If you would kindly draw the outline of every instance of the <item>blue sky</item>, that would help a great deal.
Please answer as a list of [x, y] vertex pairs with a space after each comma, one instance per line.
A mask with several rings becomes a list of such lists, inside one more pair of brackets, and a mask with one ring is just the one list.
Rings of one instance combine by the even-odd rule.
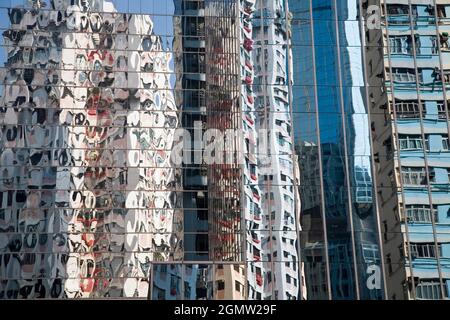
[[173, 15], [174, 9], [174, 5], [172, 0], [113, 0], [118, 11], [122, 12], [139, 13], [143, 13], [151, 15], [153, 19], [154, 23], [154, 30], [156, 34], [161, 35], [173, 35], [172, 26], [172, 18], [169, 16]]

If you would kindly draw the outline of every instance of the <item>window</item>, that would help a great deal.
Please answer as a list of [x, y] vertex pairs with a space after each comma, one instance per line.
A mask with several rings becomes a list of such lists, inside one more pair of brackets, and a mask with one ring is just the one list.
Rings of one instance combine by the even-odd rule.
[[225, 288], [225, 282], [223, 280], [219, 280], [217, 283], [217, 287], [219, 291], [222, 290], [226, 289]]
[[384, 241], [388, 241], [388, 225], [386, 220], [383, 221], [384, 231]]
[[[423, 141], [421, 135], [399, 135], [399, 144], [400, 150], [416, 150], [423, 149]], [[428, 140], [425, 143], [427, 146], [428, 142], [427, 144]]]
[[437, 101], [438, 118], [441, 119], [446, 119], [446, 107], [444, 102], [443, 101], [439, 101], [438, 103]]
[[390, 52], [394, 54], [411, 54], [412, 50], [411, 37], [409, 36], [390, 36], [389, 39], [389, 44]]
[[447, 18], [448, 16], [447, 11], [448, 13], [449, 6], [447, 5], [437, 5], [437, 9], [438, 17], [441, 18]]
[[447, 150], [448, 152], [449, 148], [449, 138], [447, 137], [443, 137], [442, 140], [442, 150]]
[[159, 288], [155, 286], [153, 288], [154, 291], [153, 296], [156, 297], [154, 296], [158, 297], [155, 299], [160, 300], [165, 300], [166, 298], [166, 293], [164, 289]]
[[414, 258], [436, 258], [437, 256], [441, 257], [442, 255], [441, 245], [439, 243], [438, 246], [438, 252], [436, 252], [436, 247], [434, 243], [411, 243], [411, 257]]
[[240, 283], [236, 280], [235, 281], [235, 291], [240, 292], [241, 288], [241, 287]]
[[372, 203], [372, 186], [370, 173], [368, 172], [367, 168], [363, 168], [359, 166], [356, 166], [354, 176], [355, 174], [356, 191], [355, 189], [356, 201], [358, 203]]
[[283, 196], [284, 201], [289, 205], [293, 205], [293, 200], [289, 195], [285, 194]]
[[204, 9], [204, 2], [202, 1], [196, 1], [193, 0], [189, 1], [184, 1], [183, 4], [185, 8], [185, 10], [195, 10]]
[[406, 212], [407, 222], [410, 223], [432, 223], [432, 215], [434, 215], [434, 219], [436, 223], [438, 220], [437, 208], [435, 205], [432, 210], [429, 205], [406, 205], [404, 211]]
[[177, 296], [180, 292], [179, 288], [180, 282], [180, 278], [172, 274], [171, 276], [170, 285], [170, 295], [173, 296]]
[[[417, 100], [395, 100], [395, 106], [396, 116], [399, 118], [420, 118], [420, 109], [422, 109], [422, 114], [424, 115], [427, 113], [422, 102], [420, 105], [421, 108], [419, 108], [419, 104]], [[391, 108], [392, 106], [392, 101], [391, 103]]]
[[291, 282], [291, 278], [287, 273], [286, 275], [286, 281], [289, 285]]
[[283, 134], [279, 132], [277, 135], [278, 144], [281, 146], [284, 146], [285, 144], [285, 139], [283, 135], [281, 135]]
[[408, 5], [392, 4], [388, 4], [387, 7], [387, 11], [389, 15], [409, 15], [409, 7]]
[[[402, 68], [392, 68], [392, 71], [391, 76], [393, 81], [401, 83], [407, 83], [416, 82], [416, 76], [415, 71], [414, 69]], [[423, 80], [420, 72], [419, 75], [419, 82], [423, 82]]]
[[379, 249], [377, 245], [371, 244], [364, 244], [362, 245], [364, 261], [367, 263], [375, 263], [375, 264], [380, 262], [379, 253]]
[[[428, 280], [428, 278], [425, 282], [425, 280], [420, 281], [416, 286], [416, 297], [417, 299], [440, 300], [443, 298], [441, 289], [440, 282], [438, 279], [432, 279]], [[445, 296], [444, 298], [448, 298], [448, 295], [447, 290], [444, 290], [444, 294]]]
[[191, 293], [191, 288], [189, 284], [190, 283], [185, 281], [184, 284], [185, 289], [184, 294], [185, 299], [190, 299]]
[[392, 264], [391, 254], [387, 254], [386, 257], [386, 261], [388, 266], [388, 270], [389, 274], [392, 274], [393, 273], [393, 269]]
[[265, 194], [265, 199], [268, 200], [266, 199], [274, 200], [274, 193], [272, 192], [268, 193]]
[[426, 175], [425, 168], [417, 167], [402, 167], [402, 173], [403, 183], [407, 185], [423, 185], [427, 184], [427, 180]]

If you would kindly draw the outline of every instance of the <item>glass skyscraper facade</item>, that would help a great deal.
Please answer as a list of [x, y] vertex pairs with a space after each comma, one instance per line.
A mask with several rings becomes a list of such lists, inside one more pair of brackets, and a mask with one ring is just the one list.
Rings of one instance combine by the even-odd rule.
[[143, 11], [119, 13], [113, 3], [106, 1], [52, 1], [46, 4], [41, 1], [26, 1], [19, 5], [3, 8], [1, 20], [9, 26], [3, 31], [3, 45], [6, 53], [2, 75], [2, 136], [1, 140], [2, 178], [1, 198], [2, 218], [2, 295], [12, 298], [144, 297], [148, 295], [152, 261], [182, 260], [181, 216], [177, 196], [177, 171], [170, 164], [170, 155], [178, 122], [178, 109], [174, 98], [175, 77], [172, 51], [167, 48], [167, 31], [155, 26], [159, 23]]
[[[298, 194], [295, 187], [290, 100], [288, 92], [290, 52], [286, 1], [249, 1], [177, 0], [173, 1], [73, 0], [31, 1], [0, 1], [3, 34], [1, 107], [0, 268], [1, 297], [25, 299], [44, 298], [123, 298], [176, 300], [186, 299], [299, 299], [304, 293], [300, 278], [302, 267], [299, 256]], [[213, 151], [210, 155], [217, 161], [207, 160], [208, 142], [221, 140], [224, 152]], [[258, 133], [264, 127], [265, 148], [258, 148]], [[276, 131], [270, 130], [275, 124], [280, 128]]]
[[0, 0], [1, 51], [0, 56], [0, 299], [85, 299], [220, 300], [326, 300], [447, 299], [450, 291], [448, 222], [450, 209], [449, 186], [449, 118], [447, 94], [450, 22], [450, 0]]
[[384, 294], [377, 207], [374, 186], [374, 179], [369, 111], [369, 101], [366, 82], [362, 16], [362, 2], [356, 0], [340, 1], [318, 0], [314, 1], [299, 1], [291, 3], [293, 44], [293, 82], [295, 148], [300, 166], [300, 181], [299, 190], [301, 202], [302, 236], [301, 251], [305, 266], [307, 294], [310, 299], [382, 299]]

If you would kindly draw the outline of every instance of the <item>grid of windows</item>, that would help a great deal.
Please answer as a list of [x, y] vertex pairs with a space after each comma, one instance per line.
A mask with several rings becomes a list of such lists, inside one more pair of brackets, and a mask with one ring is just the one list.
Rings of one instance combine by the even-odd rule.
[[[0, 1], [0, 26], [3, 30], [0, 78], [2, 104], [0, 108], [0, 223], [7, 226], [0, 239], [0, 295], [7, 298], [70, 298], [235, 299], [300, 298], [305, 296], [299, 281], [301, 270], [298, 254], [298, 231], [295, 165], [292, 156], [292, 118], [290, 114], [289, 80], [290, 35], [287, 31], [287, 2], [277, 1], [273, 3], [256, 0], [183, 0], [165, 1], [143, 0], [25, 1]], [[236, 130], [232, 141], [226, 141], [225, 158], [235, 157], [232, 163], [211, 164], [195, 160], [206, 151], [206, 141], [197, 141], [195, 135], [200, 130], [202, 138], [209, 129]], [[279, 135], [272, 131], [269, 137], [271, 144], [280, 136], [282, 150], [277, 149], [272, 173], [260, 169], [256, 145], [258, 141], [257, 129], [272, 127], [277, 122]], [[292, 282], [273, 276], [271, 283], [263, 281], [267, 276], [288, 270]], [[183, 151], [183, 163], [173, 163], [178, 149]], [[178, 136], [179, 128], [190, 134], [193, 141]], [[274, 178], [262, 188], [260, 180], [269, 175]], [[271, 260], [267, 257], [278, 251], [287, 253]], [[245, 156], [246, 167], [237, 161], [242, 152]], [[257, 89], [253, 79], [265, 75]], [[12, 251], [24, 253], [13, 259], [8, 258]], [[245, 138], [236, 129], [246, 128]], [[267, 201], [261, 196], [265, 193], [273, 195]], [[243, 153], [240, 138], [247, 148]], [[24, 284], [22, 279], [36, 279]]]
[[[450, 182], [448, 94], [450, 75], [448, 68], [450, 5], [379, 0], [381, 24], [375, 28], [361, 18], [372, 2], [365, 0], [331, 1], [245, 0], [72, 0], [68, 1], [0, 0], [0, 27], [2, 31], [0, 62], [0, 225], [0, 298], [82, 298], [227, 299], [380, 299], [388, 297], [411, 299], [447, 299], [447, 243], [439, 242], [439, 233], [447, 233]], [[232, 163], [206, 163], [202, 158], [210, 141], [198, 141], [209, 129], [242, 130], [230, 140], [224, 140], [223, 158], [236, 157]], [[182, 150], [183, 164], [172, 163], [175, 150]], [[379, 221], [383, 221], [385, 236], [380, 240]], [[190, 134], [189, 138], [176, 135], [179, 128]]]
[[[386, 219], [386, 231], [403, 234], [396, 242], [394, 234], [387, 236], [384, 251], [391, 264], [396, 265], [396, 259], [409, 275], [400, 281], [395, 280], [396, 269], [387, 279], [389, 295], [409, 299], [445, 299], [447, 295], [447, 280], [445, 276], [446, 243], [441, 243], [439, 233], [446, 232], [447, 216], [445, 212], [450, 200], [446, 192], [449, 184], [447, 160], [445, 154], [448, 149], [449, 128], [447, 124], [448, 114], [446, 97], [448, 89], [448, 72], [445, 68], [448, 57], [442, 53], [449, 48], [448, 33], [444, 30], [447, 23], [446, 19], [450, 6], [443, 4], [406, 4], [394, 1], [381, 1], [382, 13], [387, 21], [379, 33], [384, 37], [382, 45], [389, 49], [384, 52], [384, 78], [392, 80], [386, 86], [385, 96], [389, 102], [391, 113], [386, 116], [387, 121], [385, 128], [378, 127], [378, 132], [385, 130], [392, 132], [393, 140], [398, 142], [398, 149], [394, 158], [380, 161], [380, 166], [395, 167], [399, 174], [398, 179], [390, 179], [396, 189], [397, 199], [388, 203], [383, 195], [379, 193], [381, 215]], [[400, 209], [401, 224], [395, 223], [390, 212], [399, 210]], [[375, 147], [381, 152], [390, 152], [385, 146], [375, 141]], [[410, 255], [398, 254], [398, 248], [406, 248]], [[398, 35], [400, 28], [410, 29], [406, 34]], [[403, 292], [401, 288], [406, 282], [411, 289]], [[384, 184], [385, 177], [381, 172], [378, 179]], [[428, 266], [422, 259], [433, 259]], [[418, 231], [422, 226], [430, 229]], [[403, 51], [410, 49], [407, 56]], [[377, 111], [372, 113], [375, 120]]]

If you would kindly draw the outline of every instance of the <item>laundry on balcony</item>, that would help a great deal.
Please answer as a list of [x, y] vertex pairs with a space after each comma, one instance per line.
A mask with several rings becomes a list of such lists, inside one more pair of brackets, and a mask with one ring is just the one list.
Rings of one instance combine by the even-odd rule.
[[257, 190], [252, 186], [253, 197], [259, 201], [260, 200], [260, 196]]
[[256, 281], [257, 285], [262, 286], [263, 282], [261, 274], [256, 274]]
[[252, 7], [250, 6], [252, 5], [247, 5], [246, 7], [245, 5], [244, 12], [250, 15], [253, 11]]
[[444, 32], [440, 34], [440, 41], [441, 49], [449, 49], [449, 44], [448, 42], [449, 38], [449, 34], [446, 32]]
[[253, 49], [253, 40], [249, 39], [245, 39], [247, 40], [244, 40], [244, 48], [248, 51], [254, 50]]
[[252, 118], [248, 115], [245, 116], [245, 117], [248, 122], [252, 125], [254, 124], [254, 122]]

